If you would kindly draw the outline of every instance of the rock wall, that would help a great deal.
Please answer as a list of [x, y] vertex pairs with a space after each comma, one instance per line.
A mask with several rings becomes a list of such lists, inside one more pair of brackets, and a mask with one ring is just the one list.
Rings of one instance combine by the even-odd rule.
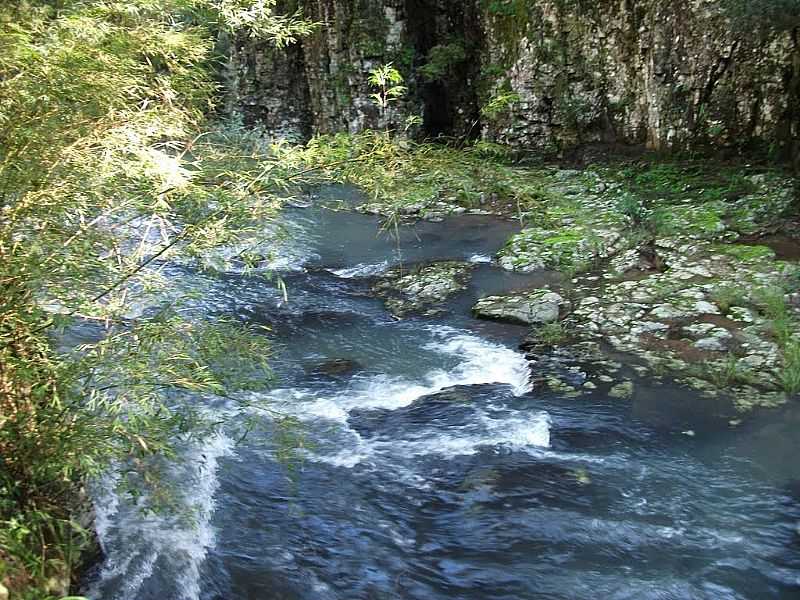
[[[480, 137], [522, 148], [557, 151], [588, 143], [646, 144], [649, 148], [671, 150], [697, 146], [740, 148], [756, 145], [789, 148], [800, 140], [800, 47], [797, 30], [744, 34], [734, 29], [716, 0], [461, 0], [300, 0], [305, 14], [322, 24], [315, 34], [287, 50], [278, 51], [263, 43], [238, 39], [231, 46], [229, 106], [242, 112], [249, 123], [262, 125], [269, 133], [303, 138], [315, 132], [357, 131], [367, 127], [401, 126], [408, 115], [422, 116], [422, 134]], [[391, 61], [405, 76], [409, 94], [384, 114], [372, 103], [367, 78], [372, 68]]]

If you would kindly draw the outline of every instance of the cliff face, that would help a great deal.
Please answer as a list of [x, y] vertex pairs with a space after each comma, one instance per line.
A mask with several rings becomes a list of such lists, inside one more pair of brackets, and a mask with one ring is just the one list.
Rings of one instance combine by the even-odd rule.
[[[523, 148], [555, 150], [592, 142], [643, 144], [655, 149], [675, 149], [701, 145], [738, 148], [754, 144], [788, 148], [800, 137], [800, 48], [797, 31], [760, 34], [733, 29], [715, 0], [601, 0], [597, 2], [550, 0], [300, 0], [305, 14], [322, 24], [317, 32], [294, 47], [279, 51], [248, 39], [232, 43], [229, 79], [233, 82], [229, 106], [243, 113], [247, 122], [260, 124], [270, 133], [302, 138], [316, 132], [357, 131], [366, 127], [401, 126], [406, 116], [415, 114], [423, 117], [422, 132], [428, 135], [470, 135]], [[370, 100], [369, 70], [390, 61], [404, 74], [410, 92], [383, 116]]]

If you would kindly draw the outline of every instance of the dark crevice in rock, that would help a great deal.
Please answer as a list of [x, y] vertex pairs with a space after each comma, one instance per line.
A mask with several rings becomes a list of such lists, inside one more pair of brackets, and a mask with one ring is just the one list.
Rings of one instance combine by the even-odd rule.
[[483, 37], [483, 29], [475, 8], [467, 3], [448, 0], [404, 0], [407, 18], [407, 34], [415, 56], [414, 66], [417, 78], [419, 99], [423, 107], [423, 132], [428, 137], [451, 136], [477, 137], [480, 131], [478, 102], [475, 85], [478, 81]]

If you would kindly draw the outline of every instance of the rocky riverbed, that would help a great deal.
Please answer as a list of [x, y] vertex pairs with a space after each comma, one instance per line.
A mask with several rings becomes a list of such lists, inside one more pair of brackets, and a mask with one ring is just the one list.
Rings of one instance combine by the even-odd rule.
[[[798, 298], [800, 241], [797, 223], [791, 219], [792, 181], [775, 173], [747, 173], [716, 179], [710, 174], [691, 172], [683, 184], [680, 171], [655, 166], [628, 177], [608, 167], [573, 170], [540, 170], [535, 173], [547, 189], [547, 202], [515, 211], [494, 199], [469, 211], [512, 214], [524, 226], [492, 260], [507, 270], [530, 273], [554, 270], [567, 275], [563, 284], [508, 295], [482, 297], [473, 308], [474, 316], [533, 326], [523, 345], [532, 361], [535, 383], [574, 396], [605, 387], [612, 396], [628, 397], [635, 393], [633, 380], [621, 374], [624, 370], [652, 380], [689, 386], [709, 397], [729, 398], [739, 412], [780, 405], [800, 389], [800, 302]], [[472, 264], [445, 262], [389, 272], [374, 288], [398, 317], [414, 312], [434, 314], [448, 297], [464, 288]], [[441, 197], [429, 203], [402, 207], [402, 219], [439, 219], [468, 210], [449, 199]], [[370, 213], [387, 213], [390, 208], [373, 203], [361, 208]]]

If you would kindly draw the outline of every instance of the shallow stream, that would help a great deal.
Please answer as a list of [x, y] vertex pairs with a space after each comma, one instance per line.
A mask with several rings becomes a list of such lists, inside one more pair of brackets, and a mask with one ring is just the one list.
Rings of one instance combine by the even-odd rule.
[[[529, 389], [529, 365], [517, 348], [525, 329], [471, 319], [468, 308], [478, 296], [553, 282], [552, 275], [512, 275], [488, 263], [517, 226], [488, 217], [466, 215], [400, 229], [399, 239], [379, 233], [376, 217], [323, 208], [324, 201], [354, 202], [352, 190], [325, 188], [310, 208], [290, 208], [284, 216], [290, 236], [270, 265], [282, 272], [290, 295], [287, 303], [270, 282], [232, 272], [212, 276], [175, 268], [176, 285], [202, 291], [197, 309], [212, 319], [221, 313], [273, 328], [277, 385], [265, 394], [271, 408], [299, 419], [303, 445], [287, 462], [278, 455], [288, 433], [265, 413], [254, 413], [263, 427], [239, 442], [223, 433], [188, 447], [172, 473], [194, 515], [145, 516], [114, 495], [112, 474], [96, 498], [98, 531], [106, 556], [90, 581], [90, 597], [99, 600], [424, 600], [625, 599], [800, 599], [800, 410], [793, 407], [760, 415], [736, 429], [710, 415], [701, 400], [681, 390], [638, 383], [633, 400], [612, 399], [599, 392], [576, 400]], [[472, 283], [439, 317], [395, 320], [369, 292], [375, 276], [392, 264], [442, 259], [475, 261]], [[208, 410], [226, 414], [225, 403], [209, 403]]]

